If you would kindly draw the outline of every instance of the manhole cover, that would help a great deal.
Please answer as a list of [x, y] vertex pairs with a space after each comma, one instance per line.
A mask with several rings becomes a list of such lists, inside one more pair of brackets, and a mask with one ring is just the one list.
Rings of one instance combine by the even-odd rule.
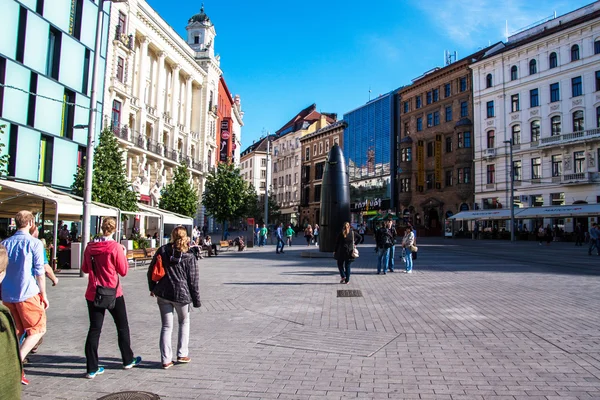
[[363, 297], [361, 291], [359, 290], [337, 290], [337, 297]]
[[135, 391], [127, 391], [123, 392], [120, 392], [107, 395], [100, 398], [97, 400], [160, 400], [160, 396], [152, 393], [147, 392]]

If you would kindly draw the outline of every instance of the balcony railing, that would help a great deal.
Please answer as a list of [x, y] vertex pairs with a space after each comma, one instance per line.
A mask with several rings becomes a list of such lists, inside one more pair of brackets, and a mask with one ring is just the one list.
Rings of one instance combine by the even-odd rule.
[[552, 146], [572, 142], [591, 139], [600, 138], [600, 128], [587, 130], [547, 137], [541, 139], [539, 147], [548, 146]]
[[132, 50], [133, 50], [133, 46], [134, 42], [132, 34], [128, 35], [127, 36], [126, 32], [122, 32], [121, 26], [117, 25], [116, 27], [114, 40], [119, 42], [123, 44], [127, 49]]
[[491, 158], [496, 157], [496, 149], [494, 148], [488, 148], [483, 150], [483, 157], [486, 158]]
[[580, 183], [584, 184], [596, 182], [600, 182], [600, 173], [596, 172], [582, 172], [580, 173], [566, 174], [562, 176], [562, 183]]

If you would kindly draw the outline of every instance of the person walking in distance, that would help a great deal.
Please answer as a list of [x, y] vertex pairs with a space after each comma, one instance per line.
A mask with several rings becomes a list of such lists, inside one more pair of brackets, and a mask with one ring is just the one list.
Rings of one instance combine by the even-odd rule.
[[108, 309], [116, 325], [120, 352], [124, 369], [130, 369], [137, 365], [141, 362], [141, 357], [134, 357], [130, 344], [130, 333], [125, 302], [119, 276], [125, 277], [129, 267], [124, 247], [112, 238], [116, 230], [116, 220], [110, 217], [104, 219], [101, 226], [103, 236], [87, 246], [84, 252], [82, 271], [88, 274], [88, 284], [85, 296], [87, 302], [90, 325], [85, 345], [86, 365], [86, 378], [92, 379], [99, 375], [104, 373], [104, 368], [98, 365], [98, 347], [106, 309], [98, 307], [94, 304], [97, 287], [101, 286], [109, 288], [116, 288], [116, 299], [113, 308]]
[[284, 253], [283, 249], [285, 245], [285, 243], [283, 237], [284, 236], [283, 229], [283, 224], [279, 223], [276, 229], [276, 241], [277, 239], [276, 248], [276, 252], [277, 254], [282, 253]]
[[263, 223], [259, 231], [259, 247], [265, 246], [266, 245], [268, 230], [266, 227], [267, 226]]
[[[159, 248], [152, 260], [147, 275], [150, 294], [156, 297], [160, 312], [162, 325], [160, 337], [160, 347], [161, 361], [163, 369], [167, 369], [174, 365], [172, 346], [172, 337], [174, 314], [178, 316], [179, 329], [177, 345], [177, 363], [189, 363], [191, 360], [188, 349], [190, 328], [190, 316], [191, 306], [198, 309], [201, 305], [199, 292], [198, 253], [189, 248], [189, 240], [185, 227], [179, 226], [174, 229], [171, 234], [171, 242]], [[157, 261], [163, 265], [164, 275], [159, 281], [153, 281], [153, 274]]]
[[311, 242], [313, 238], [313, 230], [311, 225], [310, 224], [305, 228], [304, 232], [304, 236], [307, 242], [307, 246], [310, 246]]
[[583, 246], [584, 233], [583, 230], [581, 223], [578, 222], [576, 225], [574, 232], [575, 236], [575, 246]]
[[597, 223], [592, 223], [592, 227], [589, 231], [589, 242], [588, 255], [592, 255], [592, 250], [595, 248], [598, 255], [600, 255], [600, 229]]
[[[23, 375], [19, 346], [19, 340], [16, 333], [16, 329], [14, 321], [8, 308], [0, 303], [0, 349], [2, 349], [2, 362], [0, 362], [0, 394], [7, 399], [21, 399], [21, 387]], [[8, 262], [8, 258], [6, 248], [0, 243], [0, 285], [4, 277]]]
[[402, 240], [402, 246], [404, 250], [405, 256], [405, 261], [406, 273], [412, 273], [413, 267], [413, 262], [412, 253], [415, 248], [415, 236], [413, 232], [412, 226], [408, 225], [405, 230], [404, 236]]
[[341, 231], [336, 240], [334, 254], [334, 258], [337, 262], [338, 269], [341, 277], [340, 283], [344, 284], [348, 284], [350, 280], [351, 270], [351, 264], [354, 260], [352, 254], [355, 246], [360, 240], [359, 236], [354, 234], [349, 222], [345, 222]]
[[545, 230], [543, 226], [543, 224], [540, 224], [537, 230], [537, 232], [538, 244], [541, 245], [544, 240], [545, 234]]
[[[46, 310], [49, 306], [46, 289], [43, 249], [41, 241], [32, 237], [29, 232], [34, 225], [34, 217], [30, 211], [20, 211], [15, 216], [17, 231], [13, 236], [3, 241], [7, 251], [8, 261], [6, 272], [6, 277], [2, 285], [2, 302], [10, 311], [15, 323], [17, 335], [20, 339], [24, 333], [28, 334], [20, 347], [20, 357], [22, 362], [36, 344], [40, 341], [46, 331]], [[21, 382], [26, 385], [30, 383], [23, 372]]]
[[291, 225], [288, 225], [288, 226], [285, 232], [286, 238], [287, 243], [288, 247], [291, 247], [293, 238], [295, 233], [295, 232]]
[[313, 231], [313, 234], [315, 246], [318, 246], [318, 240], [320, 232], [320, 228], [318, 224], [315, 224]]

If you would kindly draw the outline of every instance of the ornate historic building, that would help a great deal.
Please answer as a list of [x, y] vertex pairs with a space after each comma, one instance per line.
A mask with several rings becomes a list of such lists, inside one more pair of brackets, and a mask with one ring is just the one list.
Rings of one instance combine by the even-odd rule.
[[329, 151], [334, 144], [339, 144], [343, 149], [343, 138], [344, 130], [347, 126], [346, 122], [342, 120], [328, 125], [312, 133], [306, 135], [300, 138], [301, 147], [310, 150], [304, 152], [304, 157], [301, 157], [302, 161], [301, 185], [302, 189], [300, 209], [299, 212], [301, 225], [311, 224], [312, 225], [320, 223], [321, 184]]
[[474, 148], [473, 125], [472, 73], [469, 66], [473, 61], [482, 58], [487, 48], [441, 68], [435, 68], [413, 80], [412, 84], [400, 90], [401, 137], [399, 142], [398, 209], [403, 217], [415, 225], [422, 235], [440, 235], [446, 219], [459, 211], [472, 209], [474, 200], [474, 179], [473, 160]]
[[[301, 160], [306, 159], [306, 155], [311, 153], [314, 149], [309, 149], [301, 144], [300, 139], [336, 121], [337, 115], [330, 113], [321, 113], [316, 110], [316, 103], [301, 111], [275, 133], [277, 138], [273, 141], [272, 192], [276, 197], [281, 213], [280, 222], [299, 224], [299, 207], [301, 200], [301, 183], [300, 179], [301, 169]], [[320, 154], [324, 154], [322, 148]]]
[[[553, 206], [600, 202], [600, 178], [598, 164], [600, 151], [600, 1], [572, 12], [553, 18], [513, 35], [493, 53], [473, 64], [475, 112], [477, 116], [475, 127], [475, 200], [481, 208], [510, 208], [510, 179], [514, 179], [514, 207]], [[558, 226], [568, 232], [573, 231], [576, 219], [548, 219], [541, 222]], [[513, 155], [512, 166], [510, 162], [511, 145]], [[534, 223], [526, 221], [532, 229]]]
[[[190, 18], [186, 27], [187, 38], [183, 39], [143, 0], [130, 0], [126, 3], [114, 3], [111, 8], [105, 91], [104, 125], [111, 127], [123, 147], [128, 176], [142, 201], [156, 206], [160, 198], [160, 191], [172, 178], [175, 167], [186, 163], [191, 173], [191, 180], [202, 194], [205, 174], [220, 160], [219, 146], [223, 139], [227, 144], [226, 158], [236, 159], [235, 148], [241, 141], [242, 114], [238, 95], [234, 99], [226, 88], [220, 67], [220, 57], [214, 53], [216, 32], [213, 23], [203, 10]], [[204, 225], [203, 209], [199, 207], [198, 224]], [[229, 125], [223, 130], [225, 120]]]

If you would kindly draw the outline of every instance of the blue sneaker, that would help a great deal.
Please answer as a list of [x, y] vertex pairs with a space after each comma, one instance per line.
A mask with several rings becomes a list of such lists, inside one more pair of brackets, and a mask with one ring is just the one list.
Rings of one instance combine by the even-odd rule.
[[86, 374], [86, 378], [89, 379], [93, 379], [98, 375], [104, 374], [105, 370], [103, 367], [99, 367], [97, 371], [93, 372], [90, 372]]
[[141, 363], [142, 359], [139, 355], [138, 357], [135, 357], [133, 361], [129, 364], [122, 367], [125, 369], [130, 369], [134, 367], [135, 366], [139, 365]]

